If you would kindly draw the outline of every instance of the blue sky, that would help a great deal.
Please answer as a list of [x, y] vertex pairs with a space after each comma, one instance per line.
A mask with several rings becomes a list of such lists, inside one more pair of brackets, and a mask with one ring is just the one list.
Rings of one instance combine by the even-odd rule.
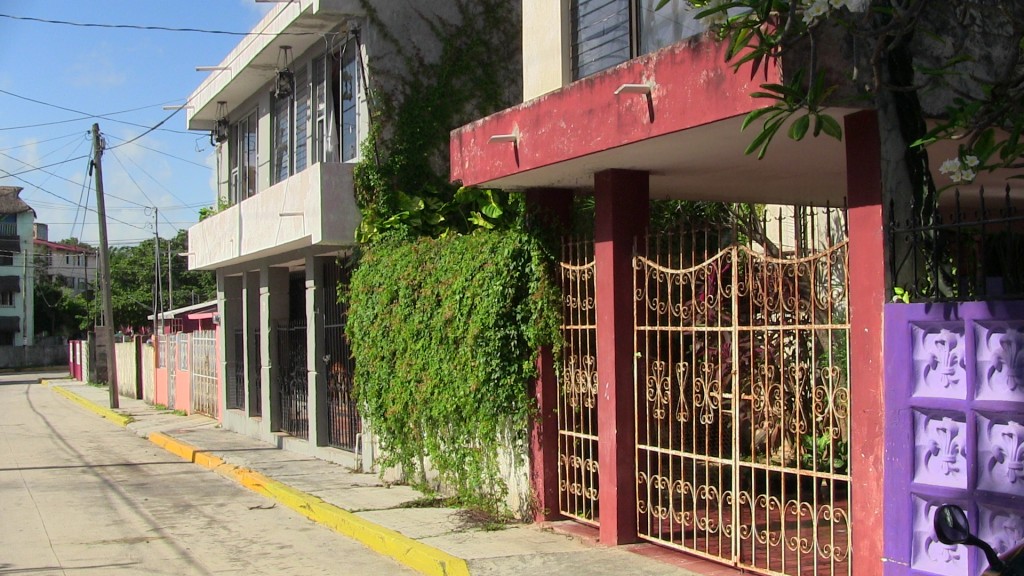
[[[87, 197], [89, 209], [95, 208], [95, 193], [87, 176], [87, 159], [90, 152], [89, 129], [97, 121], [110, 147], [136, 136], [171, 114], [161, 107], [185, 101], [206, 75], [194, 69], [196, 65], [217, 65], [242, 37], [229, 35], [66, 26], [0, 17], [0, 91], [0, 130], [0, 185], [23, 186], [22, 196], [37, 212], [37, 221], [48, 224], [50, 240], [56, 241], [73, 236], [90, 243], [98, 243], [97, 214], [83, 209]], [[212, 171], [213, 159], [208, 133], [186, 131], [184, 113], [180, 111], [159, 130], [104, 155], [103, 166], [110, 245], [129, 245], [153, 236], [153, 212], [145, 206], [159, 207], [159, 235], [166, 238], [196, 222], [199, 207], [213, 205]], [[274, 4], [241, 0], [0, 0], [0, 14], [84, 23], [122, 24], [248, 32]], [[77, 111], [82, 114], [24, 100], [18, 96]], [[58, 164], [40, 171], [30, 168]], [[111, 118], [82, 118], [102, 114]]]

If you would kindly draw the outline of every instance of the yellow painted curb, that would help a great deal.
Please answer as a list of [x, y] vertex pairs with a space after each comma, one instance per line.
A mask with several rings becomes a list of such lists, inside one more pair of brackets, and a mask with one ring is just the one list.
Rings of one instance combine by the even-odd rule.
[[54, 386], [50, 388], [61, 395], [91, 411], [123, 427], [134, 421], [133, 416], [121, 414], [105, 407], [100, 406], [60, 386]]
[[220, 458], [201, 451], [190, 445], [161, 433], [156, 432], [149, 435], [150, 441], [186, 460], [199, 464], [235, 481], [246, 488], [274, 500], [327, 527], [407, 566], [429, 576], [470, 576], [466, 561], [360, 517], [311, 495], [272, 479], [258, 472], [224, 463]]

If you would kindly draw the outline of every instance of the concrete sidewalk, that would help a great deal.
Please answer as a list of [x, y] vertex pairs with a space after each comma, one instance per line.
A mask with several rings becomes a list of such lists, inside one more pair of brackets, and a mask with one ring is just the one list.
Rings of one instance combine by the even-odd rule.
[[423, 494], [406, 486], [387, 486], [374, 474], [354, 473], [339, 465], [283, 450], [248, 437], [221, 429], [214, 419], [196, 415], [182, 416], [159, 410], [139, 400], [121, 398], [119, 411], [109, 411], [107, 390], [68, 380], [52, 380], [45, 382], [63, 396], [183, 458], [210, 469], [305, 516], [425, 574], [456, 576], [525, 573], [615, 575], [629, 574], [725, 576], [737, 571], [645, 544], [608, 548], [594, 544], [596, 534], [569, 521], [536, 525], [512, 525], [500, 530], [485, 530], [456, 509], [421, 506]]

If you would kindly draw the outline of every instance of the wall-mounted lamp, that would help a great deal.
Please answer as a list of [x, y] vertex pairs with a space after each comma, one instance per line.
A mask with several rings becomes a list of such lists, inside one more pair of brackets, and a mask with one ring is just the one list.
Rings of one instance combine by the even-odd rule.
[[652, 86], [646, 83], [642, 84], [635, 84], [627, 83], [620, 86], [615, 90], [614, 95], [627, 94], [642, 94], [647, 95], [651, 94]]
[[294, 73], [290, 70], [291, 56], [291, 46], [281, 46], [279, 50], [276, 75], [274, 87], [274, 94], [278, 99], [291, 97], [294, 92]]
[[224, 142], [228, 139], [230, 126], [227, 117], [226, 101], [217, 101], [217, 119], [214, 127], [211, 133], [211, 145], [216, 145]]

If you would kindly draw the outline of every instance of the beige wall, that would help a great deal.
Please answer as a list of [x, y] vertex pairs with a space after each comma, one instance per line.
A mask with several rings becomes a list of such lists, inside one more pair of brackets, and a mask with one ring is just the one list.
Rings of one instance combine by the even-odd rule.
[[570, 33], [569, 0], [523, 0], [523, 100], [527, 101], [563, 87], [571, 82], [571, 68], [569, 59]]

